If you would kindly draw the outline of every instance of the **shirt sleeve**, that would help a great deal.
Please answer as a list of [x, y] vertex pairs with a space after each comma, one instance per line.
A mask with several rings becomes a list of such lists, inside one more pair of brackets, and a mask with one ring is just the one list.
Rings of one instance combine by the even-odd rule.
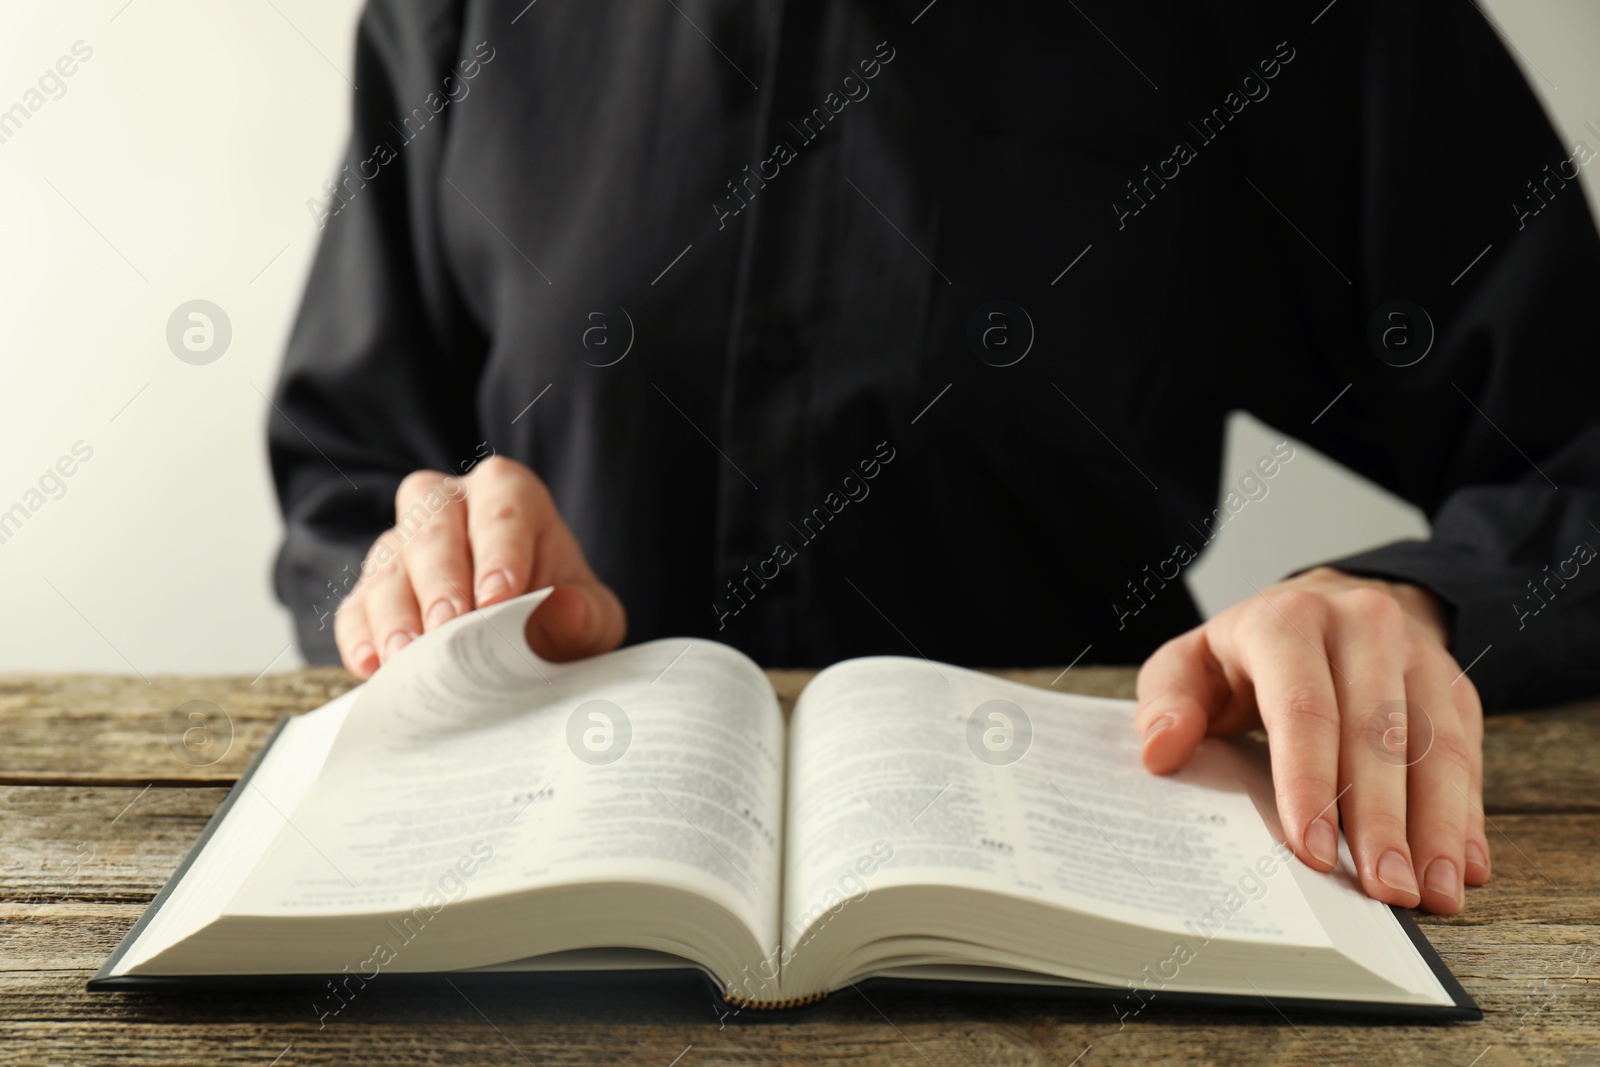
[[353, 125], [343, 168], [308, 208], [323, 232], [268, 417], [269, 457], [287, 531], [273, 571], [277, 595], [292, 613], [301, 650], [309, 662], [337, 662], [331, 618], [359, 575], [360, 563], [374, 539], [393, 523], [394, 492], [405, 475], [416, 469], [456, 470], [459, 462], [474, 455], [476, 390], [483, 363], [484, 338], [460, 299], [441, 251], [438, 217], [440, 171], [450, 113], [447, 103], [460, 43], [461, 13], [457, 2], [374, 0], [363, 13], [357, 30]]
[[[1534, 706], [1600, 692], [1600, 438], [1594, 309], [1600, 288], [1600, 239], [1586, 203], [1579, 170], [1597, 156], [1589, 144], [1561, 142], [1496, 32], [1471, 5], [1419, 4], [1372, 23], [1369, 39], [1354, 43], [1353, 130], [1345, 188], [1328, 192], [1328, 202], [1342, 204], [1349, 242], [1328, 253], [1355, 267], [1348, 282], [1349, 318], [1333, 302], [1304, 301], [1305, 317], [1334, 341], [1318, 397], [1301, 397], [1299, 423], [1347, 382], [1352, 388], [1308, 428], [1304, 438], [1422, 507], [1432, 520], [1431, 538], [1386, 545], [1327, 563], [1345, 572], [1417, 584], [1438, 596], [1453, 619], [1452, 654], [1469, 672], [1488, 710]], [[1399, 298], [1426, 310], [1406, 317], [1410, 350], [1387, 351], [1382, 338], [1387, 306]], [[1318, 218], [1312, 205], [1278, 202], [1293, 218]], [[1306, 260], [1306, 271], [1328, 272], [1328, 263]]]

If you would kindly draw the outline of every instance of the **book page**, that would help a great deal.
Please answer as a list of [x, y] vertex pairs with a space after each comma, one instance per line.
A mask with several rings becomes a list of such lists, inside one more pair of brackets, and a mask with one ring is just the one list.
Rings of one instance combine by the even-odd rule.
[[663, 640], [564, 665], [536, 659], [523, 640], [523, 624], [545, 594], [536, 593], [453, 621], [414, 642], [366, 683], [348, 714], [315, 784], [290, 812], [259, 867], [227, 909], [230, 914], [331, 914], [409, 910], [431, 892], [455, 900], [564, 884], [655, 882], [699, 891], [739, 915], [762, 944], [776, 944], [783, 738], [781, 713], [764, 673], [742, 654], [708, 641]]
[[1284, 853], [1259, 816], [1224, 742], [1206, 741], [1188, 769], [1160, 778], [1141, 768], [1130, 702], [1058, 694], [927, 661], [884, 657], [849, 661], [820, 674], [803, 693], [791, 723], [785, 943], [792, 946], [846, 899], [890, 885], [951, 885], [1009, 894], [1173, 932], [1225, 929], [1227, 937], [1325, 945], [1326, 936], [1291, 876], [1282, 873]]

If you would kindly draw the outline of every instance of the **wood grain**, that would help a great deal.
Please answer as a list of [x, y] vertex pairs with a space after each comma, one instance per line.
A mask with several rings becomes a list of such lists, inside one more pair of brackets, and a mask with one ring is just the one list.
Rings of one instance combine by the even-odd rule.
[[[321, 1020], [306, 993], [89, 995], [82, 987], [172, 871], [278, 716], [310, 710], [355, 684], [344, 672], [318, 669], [247, 679], [47, 676], [0, 679], [0, 1064], [333, 1064], [738, 1064], [1079, 1065], [1157, 1063], [1478, 1065], [1600, 1064], [1600, 858], [1600, 792], [1591, 754], [1600, 752], [1600, 706], [1584, 705], [1492, 719], [1486, 735], [1486, 799], [1496, 875], [1457, 920], [1419, 917], [1440, 953], [1487, 1013], [1483, 1024], [1393, 1027], [1283, 1018], [1271, 1010], [1229, 1015], [1171, 1010], [1158, 1002], [1123, 1026], [1108, 1008], [1021, 999], [849, 991], [812, 1010], [770, 1020], [719, 1020], [703, 990], [649, 988], [602, 1003], [582, 990], [537, 991], [469, 982], [373, 983], [340, 1014]], [[209, 700], [226, 714], [234, 735], [227, 754], [204, 766], [168, 730], [172, 711], [190, 700]], [[1002, 672], [1032, 684], [1111, 696], [1132, 696], [1132, 671], [1078, 666], [1073, 669]], [[811, 672], [769, 672], [787, 706]]]
[[[320, 668], [249, 678], [190, 678], [152, 676], [148, 685], [142, 679], [100, 675], [0, 676], [0, 784], [232, 784], [281, 717], [317, 708], [358, 683], [343, 670]], [[191, 701], [206, 701], [220, 712], [207, 737], [184, 736], [193, 721], [178, 710]], [[208, 739], [214, 748], [194, 743]]]

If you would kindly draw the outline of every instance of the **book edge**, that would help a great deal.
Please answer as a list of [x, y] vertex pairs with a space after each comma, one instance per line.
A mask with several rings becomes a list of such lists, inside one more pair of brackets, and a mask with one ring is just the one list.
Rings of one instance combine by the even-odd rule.
[[[1449, 1005], [1415, 1004], [1386, 1001], [1361, 1001], [1304, 997], [1269, 997], [1237, 994], [1176, 991], [1157, 994], [1166, 1002], [1181, 1006], [1245, 1012], [1262, 1010], [1263, 1002], [1286, 1020], [1285, 1009], [1332, 1016], [1350, 1015], [1373, 1016], [1397, 1021], [1477, 1022], [1483, 1019], [1483, 1011], [1445, 963], [1409, 909], [1390, 904], [1390, 910], [1413, 947], [1453, 1002]], [[1048, 999], [1112, 1004], [1128, 995], [1124, 989], [1096, 986], [1068, 987], [1022, 983], [989, 983], [907, 978], [876, 977], [855, 984], [887, 989], [934, 989], [971, 994], [990, 992], [1006, 992]]]
[[283, 731], [292, 716], [284, 716], [278, 720], [265, 742], [220, 804], [183, 860], [96, 973], [87, 980], [86, 989], [91, 992], [112, 988], [138, 976], [113, 976], [111, 972], [170, 897], [177, 885], [196, 861]]
[[1415, 919], [1410, 910], [1396, 905], [1391, 905], [1391, 911], [1416, 950], [1459, 1010], [1464, 1013], [1463, 1018], [1481, 1020], [1483, 1016], [1481, 1008], [1462, 985], [1440, 956]]
[[[728, 1002], [707, 973], [687, 965], [682, 969], [563, 972], [404, 972], [386, 976], [385, 982], [398, 987], [421, 988], [447, 977], [454, 982], [506, 988], [592, 989], [598, 1003], [610, 1003], [615, 986], [626, 985], [639, 993], [666, 994], [671, 988], [692, 985], [703, 990], [712, 1008], [724, 1020], [742, 1018], [749, 1022], [791, 1020], [849, 993], [849, 988], [788, 1007], [741, 1007]], [[1158, 1013], [1187, 1009], [1273, 1016], [1288, 1019], [1287, 1012], [1302, 1012], [1320, 1017], [1391, 1021], [1396, 1024], [1473, 1022], [1482, 1019], [1476, 1005], [1424, 1005], [1300, 998], [1263, 998], [1251, 995], [1180, 992], [1162, 992], [1143, 1004], [1161, 1003]], [[1121, 1022], [1144, 1011], [1117, 1013], [1117, 1003], [1128, 998], [1128, 990], [1111, 987], [1079, 987], [906, 978], [876, 977], [853, 984], [858, 995], [863, 988], [991, 999], [1006, 998], [1105, 1005]], [[157, 994], [227, 994], [320, 987], [328, 975], [288, 975], [164, 976], [122, 976], [105, 980], [98, 988], [105, 991]]]

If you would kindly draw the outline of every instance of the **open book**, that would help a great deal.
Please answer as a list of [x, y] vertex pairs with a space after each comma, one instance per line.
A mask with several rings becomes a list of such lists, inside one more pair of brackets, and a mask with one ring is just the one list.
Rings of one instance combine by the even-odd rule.
[[537, 660], [521, 635], [544, 593], [536, 593], [460, 618], [417, 640], [361, 687], [282, 726], [180, 869], [90, 985], [91, 989], [148, 988], [182, 976], [334, 975], [334, 988], [392, 973], [482, 970], [563, 972], [698, 967], [733, 1005], [767, 1009], [805, 1003], [867, 979], [948, 981], [989, 988], [1093, 992], [1135, 1011], [1152, 998], [1194, 994], [1325, 1007], [1382, 1005], [1404, 1016], [1477, 1017], [1477, 1011], [1406, 915], [1363, 896], [1346, 848], [1340, 870], [1326, 876], [1301, 865], [1283, 844], [1262, 744], [1208, 739], [1185, 771], [1159, 778], [1140, 768], [1130, 702], [1059, 694], [924, 660], [882, 656], [842, 662], [814, 677], [787, 723], [763, 671], [739, 652], [707, 640], [661, 640], [566, 665]]

